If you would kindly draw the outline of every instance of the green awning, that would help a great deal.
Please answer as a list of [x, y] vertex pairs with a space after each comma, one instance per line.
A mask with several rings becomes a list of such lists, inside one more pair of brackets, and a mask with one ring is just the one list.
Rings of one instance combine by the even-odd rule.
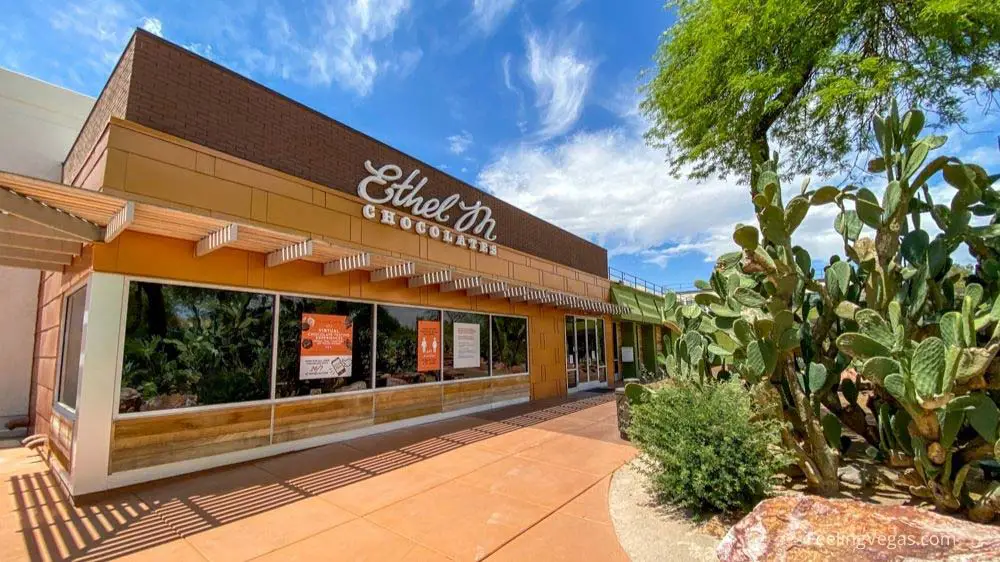
[[618, 317], [625, 320], [640, 322], [645, 321], [642, 311], [637, 301], [633, 290], [617, 284], [612, 284], [611, 289], [612, 299], [615, 304], [621, 305], [626, 307], [628, 311]]
[[635, 291], [635, 296], [641, 310], [645, 322], [658, 325], [662, 323], [662, 316], [654, 301], [654, 295], [640, 291]]

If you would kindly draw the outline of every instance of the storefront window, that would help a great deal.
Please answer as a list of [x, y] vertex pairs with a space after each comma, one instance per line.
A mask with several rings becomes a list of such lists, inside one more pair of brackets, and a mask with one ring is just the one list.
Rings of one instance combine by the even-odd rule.
[[523, 318], [499, 316], [492, 316], [492, 375], [522, 374], [528, 372], [527, 356], [528, 352], [528, 338], [527, 319]]
[[483, 377], [489, 376], [489, 353], [490, 349], [489, 316], [480, 314], [445, 311], [443, 315], [444, 321], [444, 380]]
[[271, 364], [274, 296], [263, 294], [132, 281], [129, 294], [119, 409], [120, 413], [169, 409], [267, 399], [270, 395], [270, 368]]
[[280, 301], [280, 317], [275, 394], [277, 398], [366, 390], [372, 388], [372, 341], [373, 305], [330, 300], [281, 296]]
[[376, 387], [386, 387], [439, 381], [441, 367], [441, 314], [439, 310], [377, 305]]
[[76, 409], [84, 318], [84, 313], [86, 305], [86, 286], [71, 294], [65, 301], [64, 320], [60, 381], [57, 398], [58, 402], [72, 409]]

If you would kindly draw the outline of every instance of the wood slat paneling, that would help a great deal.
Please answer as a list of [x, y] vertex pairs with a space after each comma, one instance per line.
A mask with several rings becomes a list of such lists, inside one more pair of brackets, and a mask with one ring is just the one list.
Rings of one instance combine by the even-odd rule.
[[335, 396], [313, 400], [305, 400], [278, 404], [275, 408], [273, 442], [277, 443], [319, 436], [373, 425], [373, 395], [369, 393], [359, 395]]
[[73, 433], [75, 425], [75, 420], [66, 417], [60, 414], [58, 410], [53, 410], [50, 422], [49, 433], [49, 445], [54, 457], [62, 465], [64, 470], [70, 472], [71, 466]]
[[494, 403], [509, 400], [530, 397], [530, 379], [529, 375], [521, 375], [508, 377], [491, 379], [492, 395], [492, 399]]
[[268, 445], [270, 440], [271, 405], [196, 412], [182, 412], [163, 416], [123, 419], [114, 422], [111, 450], [110, 473], [203, 457]]
[[444, 396], [443, 407], [444, 411], [450, 411], [484, 405], [491, 403], [491, 384], [489, 378], [483, 378], [444, 385], [443, 390]]
[[375, 423], [379, 424], [442, 412], [442, 386], [436, 385], [419, 386], [375, 393]]

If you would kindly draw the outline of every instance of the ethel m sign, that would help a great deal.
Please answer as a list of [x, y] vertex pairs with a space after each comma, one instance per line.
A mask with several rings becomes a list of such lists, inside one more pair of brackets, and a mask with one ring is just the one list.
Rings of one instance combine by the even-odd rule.
[[[496, 255], [496, 245], [486, 242], [497, 240], [494, 231], [497, 222], [492, 218], [492, 210], [478, 201], [472, 204], [462, 201], [458, 194], [453, 194], [443, 199], [423, 197], [419, 194], [429, 179], [420, 177], [420, 169], [415, 169], [401, 182], [403, 171], [399, 166], [388, 164], [375, 168], [371, 161], [365, 161], [365, 167], [369, 174], [358, 185], [358, 195], [371, 204], [363, 206], [363, 216], [368, 219], [416, 233], [450, 244], [487, 254]], [[386, 204], [405, 210], [416, 216], [445, 224], [452, 218], [450, 212], [458, 211], [462, 213], [453, 225], [454, 231], [423, 220], [415, 220], [408, 216], [398, 214], [393, 210], [376, 207], [376, 204]], [[480, 240], [468, 234], [479, 235], [486, 240]]]

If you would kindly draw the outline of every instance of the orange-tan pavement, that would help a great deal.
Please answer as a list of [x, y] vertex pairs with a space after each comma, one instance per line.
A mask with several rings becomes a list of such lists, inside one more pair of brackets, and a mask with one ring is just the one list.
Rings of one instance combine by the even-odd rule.
[[0, 478], [4, 484], [0, 505], [0, 562], [66, 560], [85, 561], [126, 560], [183, 562], [302, 561], [434, 561], [486, 559], [492, 561], [625, 561], [608, 514], [609, 476], [636, 453], [632, 446], [618, 438], [613, 395], [583, 393], [571, 400], [538, 402], [418, 426], [127, 489], [79, 507], [72, 506], [36, 454], [21, 448], [0, 451]]

